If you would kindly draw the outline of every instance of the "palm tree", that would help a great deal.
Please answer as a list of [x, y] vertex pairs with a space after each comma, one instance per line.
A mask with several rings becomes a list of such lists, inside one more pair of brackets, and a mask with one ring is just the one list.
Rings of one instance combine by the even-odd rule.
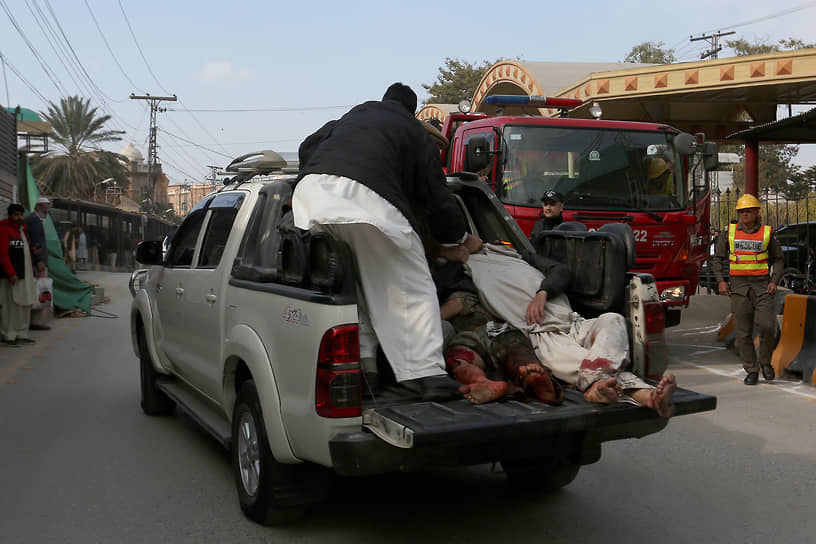
[[78, 96], [70, 96], [60, 100], [59, 106], [50, 101], [48, 112], [41, 114], [52, 126], [51, 140], [58, 146], [59, 150], [45, 155], [33, 162], [34, 173], [41, 190], [48, 194], [81, 198], [93, 198], [95, 183], [106, 178], [114, 178], [122, 186], [127, 185], [127, 173], [124, 166], [116, 159], [116, 154], [100, 149], [99, 144], [121, 140], [120, 131], [106, 130], [103, 126], [111, 119], [110, 115], [97, 115], [97, 107], [91, 107], [90, 99], [84, 99]]

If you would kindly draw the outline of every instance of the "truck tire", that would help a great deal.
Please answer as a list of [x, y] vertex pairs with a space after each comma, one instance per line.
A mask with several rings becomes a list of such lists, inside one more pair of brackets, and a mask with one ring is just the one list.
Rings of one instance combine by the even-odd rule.
[[510, 485], [517, 489], [525, 491], [540, 491], [547, 492], [556, 490], [567, 485], [573, 481], [579, 472], [580, 465], [565, 457], [549, 457], [545, 458], [505, 461], [501, 462]]
[[145, 333], [143, 329], [139, 329], [138, 333], [141, 391], [141, 406], [144, 413], [152, 416], [169, 415], [173, 414], [175, 407], [175, 402], [156, 386], [156, 381], [159, 375], [155, 370], [151, 360], [146, 341]]
[[288, 465], [277, 462], [271, 452], [269, 445], [256, 387], [252, 380], [247, 380], [240, 387], [233, 412], [231, 455], [241, 509], [248, 518], [263, 525], [275, 525], [299, 519], [304, 515], [309, 505], [300, 501], [297, 493], [299, 465]]

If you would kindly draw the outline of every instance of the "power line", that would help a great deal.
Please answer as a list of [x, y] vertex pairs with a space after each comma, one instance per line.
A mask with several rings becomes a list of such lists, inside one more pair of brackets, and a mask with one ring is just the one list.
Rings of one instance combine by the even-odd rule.
[[49, 1], [50, 0], [44, 0], [49, 12], [54, 20], [67, 46], [76, 62], [90, 85], [101, 95], [108, 100], [115, 102], [124, 102], [124, 100], [115, 100], [102, 91], [101, 87], [98, 87], [90, 76], [80, 60], [67, 36], [64, 31]]
[[209, 152], [217, 154], [229, 159], [233, 159], [234, 157], [230, 155], [218, 152], [218, 151], [208, 148], [202, 145], [169, 132], [165, 129], [163, 129], [163, 133], [164, 132], [171, 135], [178, 139], [186, 142], [194, 146]]
[[56, 74], [45, 61], [30, 41], [17, 22], [4, 0], [0, 0], [0, 6], [2, 6], [12, 24], [20, 35], [39, 64], [59, 93], [63, 95], [67, 95], [67, 93], [64, 86]]
[[119, 62], [104, 34], [89, 4], [87, 0], [83, 0], [96, 27], [98, 32], [110, 54], [122, 74], [126, 78], [133, 88], [138, 88], [139, 86], [135, 84]]
[[49, 103], [48, 99], [21, 74], [9, 60], [8, 58], [3, 55], [2, 51], [0, 51], [0, 57], [3, 61], [5, 66], [7, 65], [9, 68], [28, 89], [42, 100], [45, 105], [48, 105]]
[[[313, 111], [339, 109], [347, 109], [353, 107], [353, 105], [334, 105], [330, 106], [317, 106], [295, 107], [261, 108], [244, 108], [240, 107], [230, 108], [202, 108], [196, 109], [192, 108], [184, 111], [193, 112], [220, 113], [252, 112], [250, 113], [269, 112], [290, 112]], [[174, 109], [168, 109], [168, 111], [179, 111]]]
[[[753, 24], [767, 20], [779, 17], [800, 11], [816, 6], [816, 1], [811, 1], [801, 5], [776, 12], [771, 14], [746, 21], [732, 25], [720, 27], [720, 29], [732, 29]], [[717, 30], [710, 30], [705, 32], [708, 33], [714, 32]]]
[[161, 89], [168, 94], [172, 94], [162, 86], [149, 64], [137, 39], [135, 33], [123, 6], [121, 0], [118, 0], [119, 6], [128, 28], [139, 53], [144, 63], [154, 80]]

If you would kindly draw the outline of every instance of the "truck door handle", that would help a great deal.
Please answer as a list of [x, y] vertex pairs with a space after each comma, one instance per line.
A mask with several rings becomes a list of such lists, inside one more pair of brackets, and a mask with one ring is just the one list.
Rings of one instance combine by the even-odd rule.
[[215, 294], [208, 294], [205, 296], [205, 300], [206, 300], [208, 304], [213, 304], [216, 302], [217, 298]]
[[163, 288], [163, 284], [159, 283], [157, 283], [156, 286], [156, 291], [160, 293]]
[[184, 293], [184, 289], [181, 287], [177, 287], [175, 290], [176, 295], [178, 296], [182, 296]]

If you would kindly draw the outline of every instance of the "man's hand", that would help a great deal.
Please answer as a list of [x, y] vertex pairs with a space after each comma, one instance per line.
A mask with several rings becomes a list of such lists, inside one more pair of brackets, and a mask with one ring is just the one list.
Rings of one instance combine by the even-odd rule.
[[17, 275], [13, 275], [9, 277], [9, 280], [11, 285], [15, 285], [18, 281], [18, 277]]
[[526, 314], [526, 320], [528, 325], [537, 324], [541, 324], [544, 319], [544, 308], [547, 302], [547, 292], [543, 290], [537, 292], [537, 294], [528, 306]]
[[469, 233], [463, 245], [467, 249], [469, 254], [475, 253], [481, 250], [483, 246], [483, 241], [479, 238]]
[[730, 292], [728, 284], [726, 281], [720, 281], [718, 284], [718, 291], [720, 295], [725, 296], [730, 296]]
[[771, 282], [770, 281], [767, 287], [767, 292], [769, 295], [773, 295], [777, 292], [778, 288], [778, 287], [775, 283]]
[[446, 247], [442, 246], [439, 250], [439, 256], [449, 261], [461, 262], [463, 263], [468, 260], [469, 252], [464, 245], [457, 245], [459, 246]]

